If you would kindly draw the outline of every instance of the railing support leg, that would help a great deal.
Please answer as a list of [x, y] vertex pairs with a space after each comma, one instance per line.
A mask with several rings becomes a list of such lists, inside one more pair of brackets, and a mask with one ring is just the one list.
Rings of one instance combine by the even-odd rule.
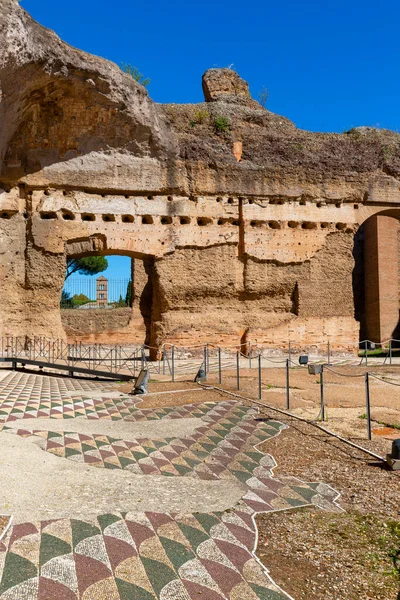
[[320, 377], [320, 389], [321, 409], [321, 420], [325, 422], [325, 412], [324, 391], [324, 368], [322, 364], [321, 368]]
[[372, 440], [371, 421], [370, 400], [369, 378], [369, 374], [368, 371], [365, 375], [365, 381], [366, 403], [366, 408], [367, 424], [368, 440]]
[[286, 361], [286, 410], [290, 410], [290, 388], [289, 371], [290, 363], [288, 358]]

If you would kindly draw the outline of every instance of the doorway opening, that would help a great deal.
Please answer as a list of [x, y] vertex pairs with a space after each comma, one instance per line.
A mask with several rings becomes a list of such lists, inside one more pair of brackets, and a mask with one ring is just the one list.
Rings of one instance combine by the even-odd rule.
[[151, 335], [152, 297], [152, 260], [139, 258], [125, 254], [88, 253], [83, 255], [68, 256], [64, 283], [60, 300], [61, 320], [69, 343], [79, 343], [125, 345], [149, 344]]
[[400, 210], [389, 210], [369, 217], [360, 227], [355, 237], [353, 254], [355, 262], [353, 273], [353, 289], [355, 312], [355, 317], [360, 323], [360, 342], [366, 340], [379, 345], [384, 344], [391, 339], [400, 339], [400, 320], [399, 316], [400, 300]]
[[111, 309], [132, 307], [132, 259], [127, 256], [85, 256], [77, 258], [73, 257], [68, 258], [64, 285], [61, 298], [61, 308], [80, 310], [97, 309]]

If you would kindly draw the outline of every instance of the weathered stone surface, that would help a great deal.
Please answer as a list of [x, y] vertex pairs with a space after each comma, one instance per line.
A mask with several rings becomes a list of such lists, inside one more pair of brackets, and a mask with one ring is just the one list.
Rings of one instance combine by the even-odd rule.
[[214, 68], [208, 70], [203, 76], [202, 83], [205, 100], [208, 102], [224, 99], [231, 96], [249, 98], [250, 96], [248, 83], [240, 77], [236, 71], [228, 68]]
[[[360, 127], [345, 134], [317, 134], [300, 130], [287, 119], [266, 110], [248, 96], [248, 85], [231, 69], [211, 69], [202, 78], [208, 102], [193, 105], [155, 105], [146, 90], [112, 63], [70, 47], [50, 31], [38, 25], [15, 0], [0, 1], [0, 335], [65, 337], [59, 306], [67, 257], [94, 254], [126, 254], [134, 259], [135, 298], [131, 317], [123, 333], [124, 341], [144, 341], [158, 347], [162, 342], [238, 344], [243, 336], [260, 344], [286, 344], [289, 338], [304, 345], [326, 342], [349, 347], [357, 341], [360, 321], [365, 326], [363, 242], [362, 224], [377, 213], [400, 217], [400, 136], [394, 132]], [[120, 328], [104, 326], [103, 334], [115, 342]], [[94, 340], [100, 331], [89, 323], [86, 340]], [[82, 330], [66, 323], [66, 330], [76, 340]], [[222, 130], [215, 125], [221, 116], [228, 125]], [[241, 143], [241, 161], [233, 153]]]
[[70, 342], [102, 343], [107, 344], [142, 344], [146, 334], [146, 330], [143, 317], [139, 309], [132, 308], [128, 308], [110, 309], [111, 310], [97, 309], [82, 310], [76, 309], [63, 309], [61, 313], [62, 325]]

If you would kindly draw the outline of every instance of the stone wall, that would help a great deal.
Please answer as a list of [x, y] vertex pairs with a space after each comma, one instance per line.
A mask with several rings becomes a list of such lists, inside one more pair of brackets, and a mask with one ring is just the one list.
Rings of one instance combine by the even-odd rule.
[[[158, 105], [149, 98], [146, 90], [112, 63], [83, 53], [62, 43], [55, 34], [41, 27], [13, 0], [0, 1], [0, 335], [67, 337], [80, 336], [92, 341], [139, 340], [159, 348], [164, 341], [192, 345], [212, 340], [222, 345], [238, 345], [244, 339], [262, 345], [286, 345], [288, 338], [306, 347], [330, 340], [335, 347], [356, 345], [361, 323], [365, 321], [365, 304], [360, 288], [363, 276], [360, 226], [375, 215], [400, 217], [400, 136], [393, 132], [360, 127], [343, 134], [316, 134], [297, 129], [288, 119], [264, 109], [250, 97], [247, 84], [234, 72], [215, 68], [202, 77], [206, 102], [195, 105]], [[135, 283], [132, 319], [126, 324], [94, 323], [94, 314], [80, 317], [82, 325], [61, 319], [59, 305], [67, 258], [91, 255], [123, 254], [132, 257]], [[229, 125], [223, 132], [215, 126], [221, 116]], [[385, 252], [389, 263], [393, 243]]]
[[134, 309], [128, 307], [117, 309], [65, 309], [61, 310], [61, 316], [62, 324], [69, 343], [81, 342], [84, 343], [106, 343], [124, 344], [128, 343], [141, 344], [145, 342], [146, 331], [143, 319], [140, 313]]

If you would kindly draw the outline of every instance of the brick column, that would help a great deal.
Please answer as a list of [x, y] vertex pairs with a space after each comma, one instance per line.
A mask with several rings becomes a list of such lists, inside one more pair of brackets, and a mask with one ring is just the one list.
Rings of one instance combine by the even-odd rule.
[[395, 218], [380, 215], [369, 218], [364, 225], [364, 234], [365, 296], [365, 311], [367, 338], [375, 342], [382, 342], [392, 337], [399, 321], [399, 264], [398, 237], [399, 223]]

